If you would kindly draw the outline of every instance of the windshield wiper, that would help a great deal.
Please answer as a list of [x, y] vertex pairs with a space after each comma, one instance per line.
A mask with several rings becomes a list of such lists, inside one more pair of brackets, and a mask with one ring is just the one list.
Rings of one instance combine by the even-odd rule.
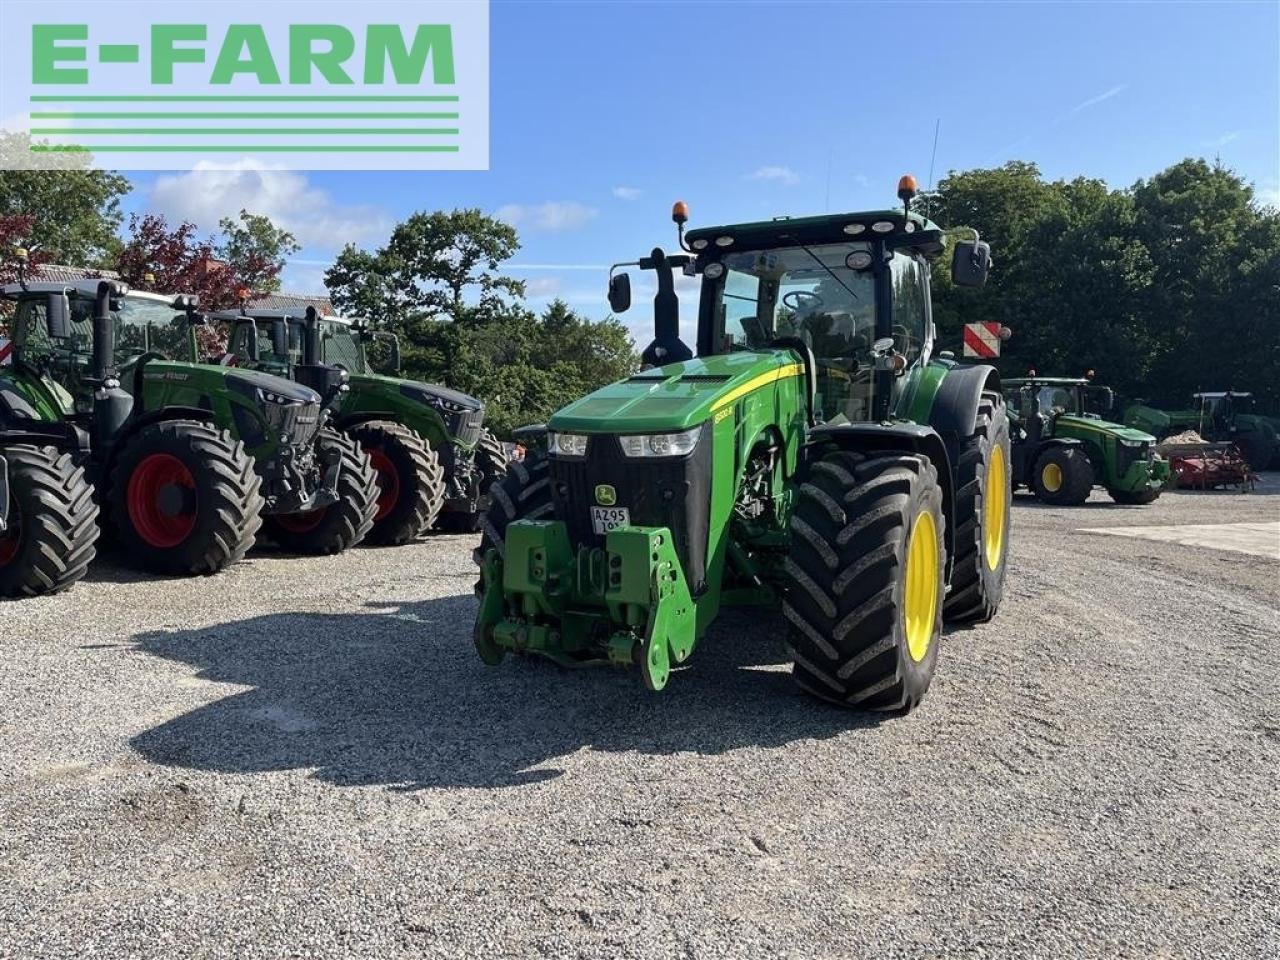
[[860, 299], [854, 291], [850, 288], [807, 246], [800, 245], [800, 248], [807, 254], [841, 286], [856, 301]]

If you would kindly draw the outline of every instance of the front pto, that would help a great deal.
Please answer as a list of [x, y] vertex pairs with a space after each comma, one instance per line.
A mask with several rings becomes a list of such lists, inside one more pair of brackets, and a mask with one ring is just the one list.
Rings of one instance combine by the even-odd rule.
[[504, 559], [495, 548], [487, 551], [482, 564], [483, 598], [475, 633], [476, 646], [484, 662], [496, 665], [507, 651], [539, 654], [568, 667], [607, 663], [620, 666], [639, 665], [646, 686], [655, 691], [664, 688], [672, 665], [686, 661], [696, 641], [696, 610], [668, 528], [622, 527], [607, 533], [604, 548], [585, 546], [573, 550], [564, 522], [523, 520], [508, 527]]

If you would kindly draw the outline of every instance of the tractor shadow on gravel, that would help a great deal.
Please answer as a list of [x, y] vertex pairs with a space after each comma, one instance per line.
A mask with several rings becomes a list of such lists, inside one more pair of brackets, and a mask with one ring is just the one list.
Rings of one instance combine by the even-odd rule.
[[566, 670], [537, 658], [509, 659], [495, 669], [482, 665], [469, 638], [476, 600], [469, 594], [397, 606], [372, 604], [367, 614], [275, 614], [194, 630], [144, 633], [134, 638], [138, 650], [192, 666], [205, 681], [250, 687], [219, 698], [134, 737], [131, 745], [150, 761], [167, 766], [238, 773], [314, 768], [316, 777], [338, 785], [384, 785], [397, 789], [519, 786], [560, 776], [555, 760], [585, 748], [664, 755], [675, 753], [716, 754], [744, 747], [779, 747], [798, 740], [831, 737], [880, 722], [881, 715], [852, 713], [815, 701], [792, 684], [780, 615], [736, 610], [721, 616], [686, 668], [675, 672], [663, 693], [645, 691], [637, 673], [606, 669]]

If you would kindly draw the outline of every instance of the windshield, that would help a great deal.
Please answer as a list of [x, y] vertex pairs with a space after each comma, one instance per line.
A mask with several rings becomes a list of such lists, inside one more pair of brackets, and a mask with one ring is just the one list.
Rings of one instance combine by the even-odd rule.
[[1059, 386], [1041, 386], [1038, 391], [1038, 406], [1040, 413], [1047, 415], [1067, 413], [1072, 414], [1079, 413], [1074, 388]]
[[324, 363], [340, 366], [352, 373], [367, 373], [363, 348], [356, 333], [347, 323], [326, 322], [321, 326]]
[[[184, 316], [167, 303], [140, 298], [126, 297], [118, 301], [118, 309], [111, 310], [115, 339], [114, 360], [117, 365], [123, 365], [147, 352], [159, 353], [170, 359], [187, 359], [189, 354], [189, 329]], [[92, 352], [92, 318], [94, 307], [93, 301], [83, 298], [75, 298], [70, 305], [74, 329], [71, 343], [73, 352], [87, 356]]]
[[874, 333], [874, 282], [869, 272], [855, 272], [845, 265], [846, 258], [856, 250], [869, 249], [864, 242], [730, 254], [721, 259], [726, 270], [716, 296], [717, 328], [722, 331], [722, 350], [767, 348], [773, 340], [783, 337], [800, 337], [814, 350], [816, 356], [829, 358], [850, 357], [870, 347]]

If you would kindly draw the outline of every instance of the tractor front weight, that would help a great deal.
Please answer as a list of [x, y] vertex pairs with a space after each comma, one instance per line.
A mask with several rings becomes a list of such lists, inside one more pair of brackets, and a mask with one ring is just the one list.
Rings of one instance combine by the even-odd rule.
[[658, 691], [665, 686], [672, 666], [688, 659], [696, 640], [696, 610], [669, 531], [666, 527], [620, 527], [606, 534], [604, 548], [585, 546], [573, 551], [565, 524], [559, 521], [517, 521], [508, 528], [504, 559], [494, 548], [486, 553], [482, 567], [483, 597], [474, 639], [484, 662], [497, 663], [507, 651], [539, 654], [568, 667], [607, 663], [620, 666], [638, 665], [647, 688]]

